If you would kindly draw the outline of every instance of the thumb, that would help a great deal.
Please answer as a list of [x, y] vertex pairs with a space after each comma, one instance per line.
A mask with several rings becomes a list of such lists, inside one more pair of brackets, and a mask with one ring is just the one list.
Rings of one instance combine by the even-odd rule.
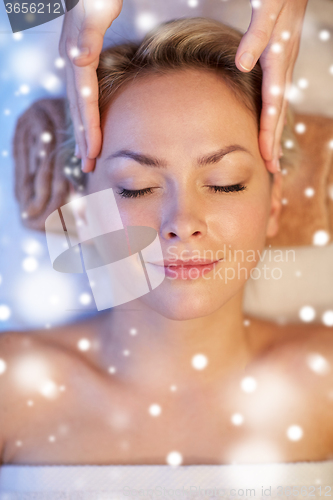
[[257, 8], [253, 7], [250, 25], [247, 31], [242, 38], [237, 51], [235, 59], [236, 66], [242, 71], [250, 71], [254, 66], [269, 43], [280, 9], [279, 1], [272, 5], [272, 2], [268, 2]]
[[90, 64], [98, 58], [102, 50], [103, 46], [103, 41], [106, 28], [104, 32], [98, 19], [92, 21], [90, 18], [89, 22], [84, 22], [81, 29], [79, 33], [78, 41], [78, 45], [79, 53], [72, 61], [78, 66], [85, 66]]

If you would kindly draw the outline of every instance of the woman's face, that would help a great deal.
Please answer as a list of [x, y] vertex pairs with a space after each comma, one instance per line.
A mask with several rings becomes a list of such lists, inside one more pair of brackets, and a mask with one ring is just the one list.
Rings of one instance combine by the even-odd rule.
[[[109, 109], [104, 123], [102, 151], [89, 178], [89, 194], [112, 187], [124, 226], [150, 226], [158, 232], [165, 261], [193, 259], [197, 264], [193, 269], [168, 268], [163, 283], [154, 290], [139, 299], [164, 316], [177, 320], [190, 319], [208, 315], [220, 308], [243, 287], [257, 263], [267, 236], [273, 236], [277, 229], [279, 184], [276, 177], [272, 188], [267, 170], [258, 148], [258, 130], [255, 118], [217, 74], [205, 70], [188, 69], [161, 75], [149, 75], [134, 81], [118, 91]], [[221, 187], [238, 185], [239, 190], [227, 191]], [[198, 259], [216, 263], [203, 266]], [[124, 152], [117, 157], [109, 157], [120, 151]]]

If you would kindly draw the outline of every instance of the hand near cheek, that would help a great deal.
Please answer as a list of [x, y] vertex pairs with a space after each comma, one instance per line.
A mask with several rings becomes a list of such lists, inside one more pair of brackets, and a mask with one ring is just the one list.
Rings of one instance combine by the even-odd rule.
[[93, 171], [95, 164], [95, 159], [100, 152], [102, 141], [102, 135], [100, 127], [100, 119], [98, 105], [98, 83], [96, 71], [99, 63], [99, 58], [103, 45], [103, 39], [106, 31], [120, 14], [122, 6], [122, 0], [108, 0], [104, 1], [94, 0], [80, 0], [76, 6], [65, 14], [59, 45], [59, 54], [65, 59], [66, 67], [66, 83], [70, 109], [75, 134], [76, 148], [75, 154], [82, 158], [82, 169], [86, 172]]
[[279, 162], [281, 138], [285, 122], [288, 103], [287, 96], [292, 80], [293, 71], [299, 49], [303, 21], [308, 0], [251, 0], [252, 8], [252, 15], [249, 27], [242, 39], [238, 48], [235, 61], [239, 71], [250, 71], [259, 58], [263, 73], [262, 96], [263, 106], [260, 121], [259, 146], [263, 158], [269, 171], [275, 174], [279, 169]]

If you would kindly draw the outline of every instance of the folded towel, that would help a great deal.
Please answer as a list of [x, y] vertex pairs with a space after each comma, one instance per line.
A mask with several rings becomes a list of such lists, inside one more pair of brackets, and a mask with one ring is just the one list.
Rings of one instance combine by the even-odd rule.
[[[149, 499], [159, 498], [165, 500], [175, 499], [184, 500], [197, 498], [207, 500], [211, 497], [215, 498], [242, 499], [251, 497], [269, 500], [275, 498], [317, 498], [332, 495], [333, 477], [333, 461], [237, 465], [195, 465], [174, 467], [166, 465], [65, 465], [37, 466], [5, 465], [0, 468], [0, 500], [36, 499], [51, 500], [61, 499], [118, 500], [122, 498]], [[255, 488], [252, 492], [246, 489]]]
[[283, 204], [279, 223], [279, 231], [275, 237], [266, 239], [266, 246], [270, 244], [274, 247], [312, 245], [314, 241], [314, 236], [317, 231], [325, 231], [327, 235], [327, 243], [333, 240], [333, 119], [316, 115], [294, 114], [296, 130], [298, 125], [302, 123], [305, 127], [305, 132], [296, 135], [300, 150], [300, 158], [297, 164], [291, 168], [286, 170], [287, 173], [283, 176], [282, 195]]
[[15, 196], [19, 203], [22, 216], [22, 224], [31, 229], [45, 231], [45, 220], [53, 211], [65, 204], [69, 193], [69, 182], [64, 173], [64, 168], [66, 161], [63, 150], [58, 149], [66, 138], [66, 131], [67, 121], [65, 103], [65, 99], [42, 99], [32, 104], [18, 119], [13, 141], [13, 153], [15, 164]]

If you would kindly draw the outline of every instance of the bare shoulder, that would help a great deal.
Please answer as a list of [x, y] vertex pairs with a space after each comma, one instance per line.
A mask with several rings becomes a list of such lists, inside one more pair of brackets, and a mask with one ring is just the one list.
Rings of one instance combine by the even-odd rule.
[[252, 318], [252, 328], [251, 335], [255, 336], [258, 331], [262, 341], [257, 341], [258, 365], [263, 373], [269, 373], [273, 371], [295, 388], [295, 397], [299, 399], [299, 406], [309, 419], [321, 426], [333, 448], [333, 328], [319, 324], [294, 324], [278, 325]]
[[254, 353], [259, 353], [268, 349], [279, 349], [286, 345], [290, 346], [299, 344], [309, 345], [313, 343], [323, 344], [328, 343], [328, 348], [331, 343], [331, 339], [333, 339], [333, 327], [328, 327], [320, 324], [298, 323], [293, 323], [281, 324], [250, 316], [247, 316], [244, 322], [245, 324], [249, 343]]
[[37, 330], [25, 331], [11, 331], [0, 334], [0, 457], [2, 457], [7, 439], [15, 434], [16, 430], [27, 422], [31, 413], [30, 405], [38, 404], [41, 409], [61, 391], [65, 381], [74, 379], [73, 373], [79, 374], [84, 368], [84, 360], [80, 358], [80, 353], [71, 347], [75, 342], [69, 329], [65, 327], [60, 327], [53, 331], [46, 333]]
[[30, 382], [33, 378], [38, 379], [38, 374], [42, 374], [42, 360], [44, 360], [46, 366], [51, 367], [50, 362], [59, 350], [47, 342], [43, 341], [34, 331], [9, 331], [4, 333], [0, 334], [1, 371], [0, 382], [0, 406], [2, 418], [7, 411], [9, 404], [14, 404], [16, 399], [20, 399], [20, 388], [24, 393], [24, 388], [28, 388]]
[[266, 355], [271, 359], [274, 359], [283, 366], [285, 370], [291, 371], [301, 378], [303, 382], [314, 383], [319, 380], [322, 387], [329, 384], [333, 387], [333, 327], [326, 327], [319, 325], [314, 325], [308, 328], [302, 328], [302, 325], [289, 325], [284, 327], [285, 334], [280, 341], [273, 343], [267, 349]]
[[332, 379], [333, 375], [333, 328], [319, 324], [288, 324], [282, 325], [255, 318], [250, 318], [248, 328], [248, 336], [251, 347], [255, 355], [262, 359], [268, 359], [272, 362], [274, 360], [282, 365], [287, 370], [291, 370], [295, 371], [303, 376], [307, 373], [321, 375], [320, 380]]
[[254, 411], [256, 429], [269, 437], [273, 427], [279, 438], [279, 446], [285, 456], [292, 461], [332, 459], [333, 455], [333, 328], [318, 324], [277, 324], [251, 317], [247, 323], [249, 344], [252, 350], [252, 361], [246, 366], [246, 374], [254, 378], [256, 390], [251, 395], [251, 405], [245, 411]]
[[300, 325], [295, 326], [291, 325], [286, 329], [291, 331], [290, 337], [287, 336], [284, 341], [272, 348], [271, 352], [271, 356], [275, 356], [278, 362], [285, 369], [292, 373], [297, 380], [311, 393], [315, 395], [318, 401], [321, 399], [323, 404], [327, 402], [327, 410], [330, 410], [331, 418], [333, 414], [333, 327], [328, 327], [321, 325], [312, 325], [305, 329]]
[[2, 360], [3, 372], [0, 382], [3, 391], [13, 379], [15, 366], [24, 360], [31, 359], [35, 356], [42, 355], [50, 362], [52, 358], [70, 352], [75, 344], [71, 330], [67, 325], [50, 330], [9, 331], [0, 334], [0, 356]]
[[[15, 395], [19, 388], [23, 389], [33, 385], [37, 379], [55, 378], [71, 367], [75, 370], [77, 364], [89, 362], [89, 354], [84, 355], [77, 346], [81, 338], [93, 342], [93, 336], [92, 329], [80, 322], [56, 327], [49, 330], [11, 331], [0, 334], [0, 356], [1, 360], [0, 371], [0, 395]], [[0, 403], [9, 399], [0, 397]], [[16, 385], [16, 391], [12, 390]]]
[[0, 420], [0, 455], [2, 459], [6, 437], [12, 420], [11, 407], [16, 406], [20, 398], [18, 393], [15, 389], [15, 365], [18, 365], [20, 360], [24, 357], [24, 353], [32, 347], [33, 342], [26, 333], [13, 331], [0, 333]]

